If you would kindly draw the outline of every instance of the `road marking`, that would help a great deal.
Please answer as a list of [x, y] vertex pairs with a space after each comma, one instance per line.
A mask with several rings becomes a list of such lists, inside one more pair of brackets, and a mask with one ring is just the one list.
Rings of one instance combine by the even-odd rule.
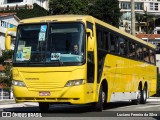
[[150, 106], [139, 107], [137, 108], [142, 109], [154, 107], [159, 107], [160, 105], [152, 105]]

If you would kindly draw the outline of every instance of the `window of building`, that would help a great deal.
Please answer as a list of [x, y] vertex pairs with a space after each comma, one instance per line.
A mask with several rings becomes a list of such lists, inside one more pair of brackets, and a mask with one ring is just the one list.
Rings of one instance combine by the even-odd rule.
[[130, 2], [121, 2], [121, 9], [131, 9], [131, 5]]
[[135, 5], [135, 10], [143, 10], [143, 3], [139, 2], [136, 2]]
[[153, 10], [158, 11], [158, 3], [150, 3], [150, 10]]
[[131, 12], [123, 12], [121, 18], [123, 20], [131, 20]]
[[7, 0], [7, 3], [14, 3], [19, 2], [23, 2], [23, 0]]

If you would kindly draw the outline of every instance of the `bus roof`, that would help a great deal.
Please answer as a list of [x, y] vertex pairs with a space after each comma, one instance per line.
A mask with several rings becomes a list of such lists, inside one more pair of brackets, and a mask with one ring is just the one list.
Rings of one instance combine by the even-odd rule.
[[95, 18], [91, 16], [87, 15], [53, 15], [49, 16], [45, 16], [32, 18], [26, 19], [21, 20], [20, 23], [33, 23], [48, 22], [64, 21], [74, 21], [87, 20], [91, 20], [91, 19], [95, 21], [97, 23], [108, 28], [121, 34], [125, 35], [125, 36], [135, 40], [139, 42], [149, 46], [155, 49], [156, 48], [155, 45], [148, 43], [141, 39], [140, 39], [137, 37], [127, 33], [126, 32], [115, 27], [109, 24]]

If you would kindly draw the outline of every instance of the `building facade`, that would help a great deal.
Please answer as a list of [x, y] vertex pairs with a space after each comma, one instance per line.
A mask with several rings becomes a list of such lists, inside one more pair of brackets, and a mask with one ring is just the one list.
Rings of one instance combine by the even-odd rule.
[[47, 11], [49, 9], [49, 5], [48, 4], [49, 0], [0, 0], [0, 11], [9, 10], [24, 9], [22, 8], [32, 9], [33, 8], [33, 4], [36, 3], [40, 6], [46, 9]]
[[[150, 21], [146, 21], [148, 20], [143, 16], [144, 14], [148, 15], [152, 15], [154, 23], [153, 25], [155, 30], [156, 28], [156, 21], [157, 19], [157, 23], [160, 16], [160, 0], [134, 0], [135, 4], [136, 23], [135, 24], [136, 28], [136, 32], [137, 34], [142, 33], [146, 33], [147, 29], [146, 31], [148, 25]], [[129, 33], [131, 33], [131, 28], [130, 30], [131, 26], [131, 0], [119, 0], [119, 5], [120, 11], [122, 14], [121, 18], [120, 29], [121, 29]], [[154, 16], [156, 17], [153, 17]]]
[[0, 13], [0, 51], [5, 49], [5, 35], [7, 28], [12, 28], [17, 26], [19, 21], [19, 19], [16, 15], [15, 13]]

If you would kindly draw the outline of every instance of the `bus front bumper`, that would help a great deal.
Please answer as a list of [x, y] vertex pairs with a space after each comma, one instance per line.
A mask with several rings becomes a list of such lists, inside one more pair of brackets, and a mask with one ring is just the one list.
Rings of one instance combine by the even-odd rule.
[[[57, 89], [51, 91], [48, 89], [47, 91], [46, 89], [42, 90], [30, 90], [26, 87], [13, 86], [13, 92], [15, 99], [16, 102], [42, 102], [59, 103], [64, 103], [79, 104], [83, 104], [88, 103], [87, 99], [84, 98], [87, 98], [87, 94], [88, 94], [85, 89], [85, 85], [78, 85], [80, 86], [65, 87]], [[45, 94], [42, 94], [43, 93]]]

